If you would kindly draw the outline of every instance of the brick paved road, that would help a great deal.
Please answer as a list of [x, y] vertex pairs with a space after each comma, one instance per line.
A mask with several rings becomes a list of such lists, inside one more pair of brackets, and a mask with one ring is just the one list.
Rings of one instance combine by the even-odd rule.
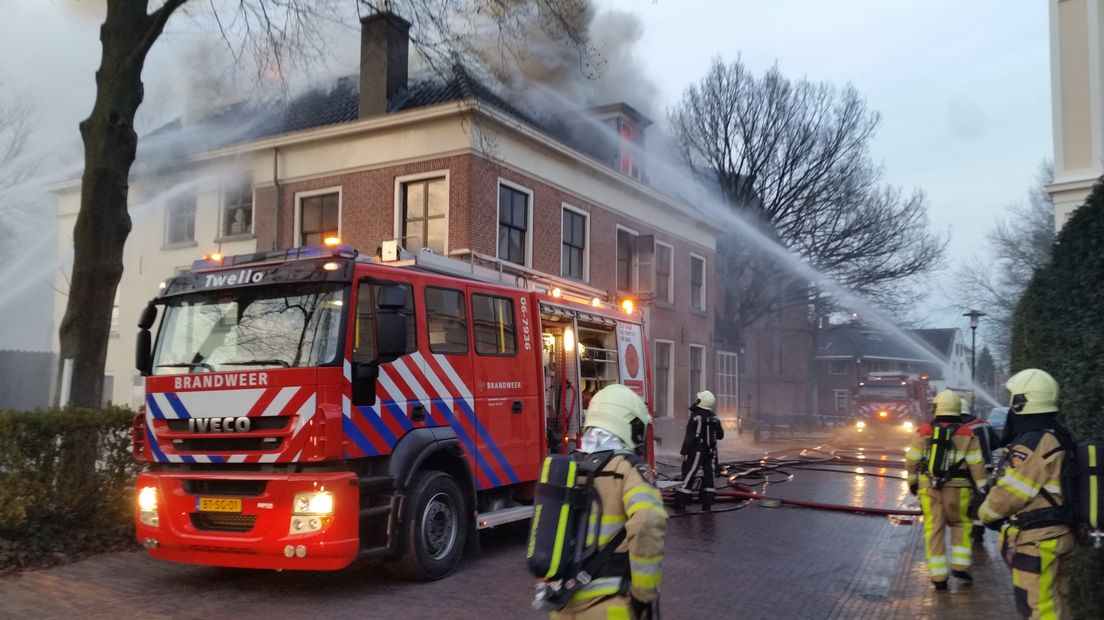
[[[886, 519], [785, 508], [752, 507], [731, 513], [672, 518], [665, 570], [663, 610], [665, 618], [1015, 618], [1007, 572], [990, 544], [974, 571], [978, 584], [972, 589], [935, 594], [923, 567], [920, 524], [895, 525]], [[484, 535], [484, 550], [447, 580], [426, 584], [410, 584], [394, 580], [377, 567], [357, 567], [335, 574], [227, 570], [155, 562], [138, 553], [107, 554], [66, 566], [0, 579], [0, 618], [170, 618], [405, 618], [510, 619], [543, 617], [530, 609], [531, 581], [523, 565], [525, 528], [514, 526]], [[770, 486], [770, 494], [819, 501], [896, 506], [908, 497], [902, 482], [866, 476], [800, 470], [795, 481]]]

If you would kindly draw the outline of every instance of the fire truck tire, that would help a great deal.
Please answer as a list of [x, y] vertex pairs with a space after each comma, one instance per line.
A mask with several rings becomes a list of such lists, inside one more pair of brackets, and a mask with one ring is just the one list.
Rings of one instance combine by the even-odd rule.
[[451, 573], [459, 563], [466, 544], [466, 538], [471, 527], [469, 511], [465, 509], [464, 496], [457, 482], [448, 474], [437, 471], [420, 471], [414, 476], [404, 503], [401, 527], [400, 555], [393, 567], [399, 576], [420, 581], [428, 581], [440, 579]]

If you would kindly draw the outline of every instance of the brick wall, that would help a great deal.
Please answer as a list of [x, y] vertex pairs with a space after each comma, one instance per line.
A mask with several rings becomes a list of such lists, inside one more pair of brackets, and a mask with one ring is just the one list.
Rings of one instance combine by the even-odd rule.
[[[257, 188], [254, 226], [258, 249], [289, 246], [293, 243], [296, 194], [332, 187], [341, 187], [341, 233], [344, 241], [371, 254], [382, 241], [395, 238], [395, 184], [398, 177], [445, 169], [449, 170], [449, 251], [468, 248], [491, 256], [497, 252], [498, 188], [500, 178], [532, 192], [533, 208], [530, 235], [532, 247], [532, 268], [558, 276], [561, 265], [562, 204], [566, 203], [589, 214], [589, 286], [615, 294], [616, 234], [618, 223], [673, 246], [674, 305], [652, 305], [648, 310], [650, 340], [661, 339], [674, 342], [672, 389], [675, 415], [683, 420], [693, 396], [689, 384], [690, 344], [703, 345], [706, 349], [703, 372], [706, 388], [714, 389], [713, 312], [716, 287], [714, 252], [603, 208], [558, 187], [551, 186], [479, 156], [461, 155], [450, 157], [281, 184], [279, 243], [275, 243], [276, 188], [270, 186]], [[692, 311], [690, 299], [690, 253], [706, 258], [706, 311]]]

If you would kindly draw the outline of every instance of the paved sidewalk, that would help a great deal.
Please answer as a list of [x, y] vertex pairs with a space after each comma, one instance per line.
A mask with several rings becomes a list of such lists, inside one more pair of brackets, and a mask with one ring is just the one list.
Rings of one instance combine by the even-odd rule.
[[[733, 512], [676, 516], [670, 520], [663, 581], [663, 616], [669, 620], [709, 618], [772, 619], [1007, 619], [1016, 617], [1008, 572], [997, 556], [992, 533], [973, 570], [976, 586], [937, 593], [929, 583], [923, 556], [921, 523], [899, 524], [888, 519], [835, 512], [753, 506]], [[104, 554], [65, 566], [0, 578], [0, 618], [256, 618], [408, 618], [512, 620], [547, 617], [530, 609], [533, 582], [524, 565], [526, 526], [519, 524], [483, 534], [484, 552], [467, 560], [457, 573], [439, 582], [415, 584], [398, 581], [377, 567], [357, 565], [336, 573], [245, 571], [172, 564], [150, 560], [141, 553]], [[800, 470], [791, 482], [769, 485], [767, 494], [810, 501], [888, 507], [914, 504], [902, 481], [865, 475]]]

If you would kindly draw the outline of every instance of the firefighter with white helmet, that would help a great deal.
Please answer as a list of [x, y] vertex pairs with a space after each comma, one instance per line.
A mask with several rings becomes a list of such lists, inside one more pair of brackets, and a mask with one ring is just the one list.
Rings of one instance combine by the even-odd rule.
[[[968, 514], [973, 492], [982, 490], [987, 479], [978, 439], [962, 417], [960, 397], [953, 390], [945, 389], [934, 398], [934, 419], [920, 427], [905, 454], [907, 476], [910, 493], [919, 496], [924, 516], [925, 550], [930, 579], [937, 590], [946, 590], [949, 573], [967, 585], [973, 584], [969, 570], [972, 561], [971, 534], [972, 524]], [[951, 535], [951, 551], [949, 564], [946, 552], [946, 532], [949, 528]]]
[[1027, 369], [1016, 374], [1005, 384], [1012, 397], [1001, 444], [1006, 450], [1001, 463], [1000, 477], [978, 510], [979, 517], [994, 529], [1001, 527], [1002, 554], [1011, 569], [1017, 608], [1025, 618], [1071, 618], [1067, 601], [1069, 590], [1068, 558], [1074, 547], [1074, 541], [1063, 506], [1061, 475], [1067, 451], [1074, 444], [1071, 435], [1058, 421], [1058, 384], [1052, 376], [1040, 369]]
[[683, 459], [682, 474], [682, 482], [675, 492], [675, 508], [683, 511], [692, 498], [695, 486], [700, 485], [700, 495], [703, 511], [710, 511], [715, 495], [715, 465], [717, 454], [717, 441], [724, 438], [723, 428], [713, 412], [716, 399], [712, 392], [705, 390], [697, 394], [695, 403], [691, 406], [685, 435], [681, 450]]
[[589, 453], [611, 450], [615, 453], [593, 482], [601, 503], [601, 520], [596, 524], [598, 547], [602, 546], [616, 536], [621, 529], [626, 530], [624, 541], [615, 550], [611, 560], [591, 581], [575, 590], [567, 606], [551, 616], [555, 619], [602, 620], [617, 618], [643, 619], [656, 617], [667, 516], [661, 495], [652, 482], [653, 476], [647, 463], [640, 458], [651, 417], [643, 400], [628, 387], [614, 384], [599, 390], [590, 401], [586, 414], [580, 450]]

